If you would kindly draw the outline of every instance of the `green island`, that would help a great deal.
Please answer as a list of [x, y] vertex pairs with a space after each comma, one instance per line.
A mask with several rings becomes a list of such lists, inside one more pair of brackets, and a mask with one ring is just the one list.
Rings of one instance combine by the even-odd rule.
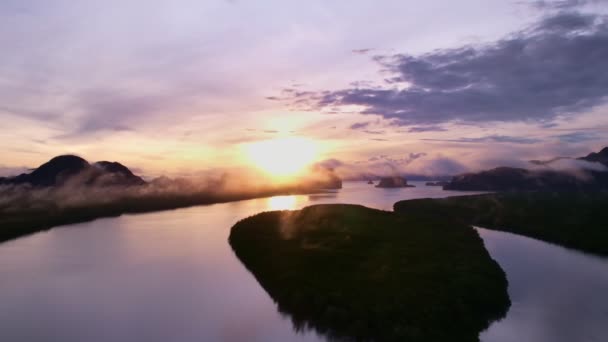
[[266, 212], [242, 220], [232, 227], [229, 241], [236, 255], [250, 271], [278, 305], [279, 311], [290, 316], [297, 329], [311, 328], [332, 339], [366, 341], [478, 341], [478, 334], [493, 321], [504, 317], [510, 305], [505, 274], [500, 267], [490, 256], [477, 232], [466, 224], [455, 223], [440, 216], [422, 215], [404, 215], [353, 205], [316, 205], [297, 211], [282, 211]]
[[510, 193], [501, 193], [454, 197], [439, 199], [420, 199], [397, 202], [394, 206], [395, 212], [407, 215], [425, 213], [446, 218], [454, 222], [480, 226], [485, 228], [510, 232], [530, 237], [586, 252], [604, 256], [608, 256], [608, 192], [520, 192]]

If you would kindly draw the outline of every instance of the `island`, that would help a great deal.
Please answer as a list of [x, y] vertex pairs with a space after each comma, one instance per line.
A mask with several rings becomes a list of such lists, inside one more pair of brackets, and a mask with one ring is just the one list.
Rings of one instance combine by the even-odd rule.
[[478, 341], [478, 334], [493, 321], [504, 317], [510, 305], [505, 273], [489, 255], [476, 231], [464, 223], [457, 223], [436, 215], [404, 215], [353, 205], [313, 205], [298, 211], [278, 211], [262, 213], [242, 220], [232, 227], [229, 242], [237, 256], [277, 304], [280, 311], [290, 316], [297, 329], [311, 328], [331, 339], [394, 341]]
[[534, 238], [590, 253], [608, 257], [608, 192], [602, 191], [571, 192], [555, 191], [539, 191], [535, 192], [512, 192], [452, 197], [441, 199], [420, 199], [397, 202], [394, 206], [395, 212], [407, 215], [425, 213], [443, 217], [453, 222], [474, 225], [486, 228], [510, 232]]
[[379, 182], [376, 186], [378, 188], [395, 188], [412, 187], [416, 187], [413, 185], [409, 185], [407, 181], [404, 177], [398, 176], [393, 176], [391, 177], [382, 177]]

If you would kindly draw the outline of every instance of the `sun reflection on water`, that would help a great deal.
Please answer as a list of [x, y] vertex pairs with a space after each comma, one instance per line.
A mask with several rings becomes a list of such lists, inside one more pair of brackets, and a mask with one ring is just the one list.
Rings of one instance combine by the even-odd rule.
[[269, 198], [267, 205], [269, 210], [293, 210], [296, 208], [297, 200], [296, 196], [277, 196]]

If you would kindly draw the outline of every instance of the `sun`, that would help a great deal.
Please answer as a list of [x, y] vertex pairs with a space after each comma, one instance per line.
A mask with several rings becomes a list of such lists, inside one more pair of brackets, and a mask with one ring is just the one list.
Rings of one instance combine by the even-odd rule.
[[253, 165], [277, 179], [282, 180], [295, 176], [302, 172], [318, 158], [319, 151], [318, 144], [314, 141], [310, 139], [298, 137], [289, 137], [263, 141], [247, 144], [245, 147], [245, 153], [249, 160]]

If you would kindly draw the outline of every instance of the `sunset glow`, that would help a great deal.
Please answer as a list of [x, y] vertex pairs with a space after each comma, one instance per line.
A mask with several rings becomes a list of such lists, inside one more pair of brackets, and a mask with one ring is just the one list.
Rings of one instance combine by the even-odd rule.
[[290, 137], [261, 141], [249, 144], [245, 146], [245, 152], [247, 157], [251, 164], [272, 176], [279, 179], [283, 179], [295, 176], [303, 171], [318, 159], [319, 155], [319, 149], [318, 144], [314, 141], [309, 139], [296, 137]]
[[293, 210], [296, 208], [297, 200], [296, 196], [290, 195], [292, 196], [277, 196], [268, 198], [267, 201], [268, 210]]

